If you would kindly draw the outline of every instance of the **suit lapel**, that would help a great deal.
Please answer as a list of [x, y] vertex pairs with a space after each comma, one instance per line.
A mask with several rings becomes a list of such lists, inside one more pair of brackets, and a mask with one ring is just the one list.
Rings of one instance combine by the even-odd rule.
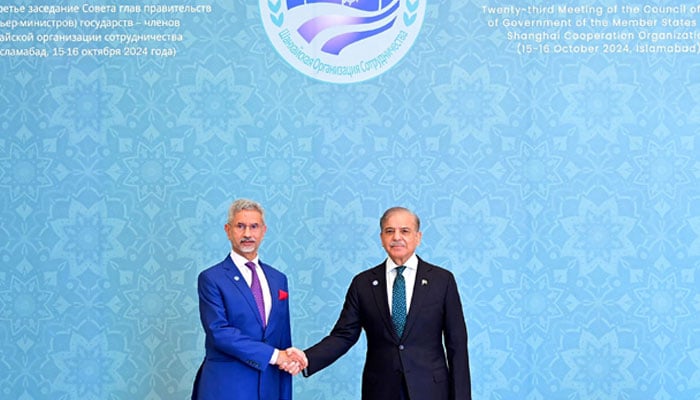
[[370, 278], [369, 282], [365, 282], [371, 287], [371, 291], [374, 298], [377, 309], [377, 311], [381, 317], [387, 329], [396, 337], [395, 331], [391, 317], [388, 303], [387, 292], [386, 269], [385, 263], [382, 263], [371, 270]]
[[425, 300], [428, 296], [430, 292], [431, 284], [430, 286], [431, 267], [425, 263], [419, 258], [411, 302], [409, 312], [406, 319], [406, 325], [404, 331], [403, 336], [407, 336], [410, 332], [415, 322]]
[[275, 279], [277, 275], [270, 271], [271, 267], [266, 264], [259, 262], [261, 269], [262, 269], [268, 284], [270, 292], [271, 306], [270, 313], [267, 319], [267, 327], [266, 332], [273, 332], [275, 323], [280, 319], [277, 315], [280, 311], [280, 305], [279, 292], [283, 289], [281, 280]]
[[238, 289], [241, 295], [245, 300], [250, 308], [252, 313], [255, 315], [257, 320], [262, 327], [262, 322], [259, 315], [257, 306], [251, 290], [250, 288], [241, 274], [238, 268], [234, 263], [229, 255], [225, 261], [224, 267], [227, 277], [232, 281], [234, 286]]

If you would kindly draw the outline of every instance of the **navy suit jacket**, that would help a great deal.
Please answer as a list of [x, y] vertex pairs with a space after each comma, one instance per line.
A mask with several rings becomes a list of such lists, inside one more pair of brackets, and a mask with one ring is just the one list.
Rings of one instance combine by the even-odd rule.
[[401, 338], [396, 335], [390, 315], [387, 296], [387, 285], [384, 262], [354, 277], [348, 290], [340, 316], [330, 334], [315, 345], [305, 351], [310, 363], [303, 375], [308, 376], [328, 366], [345, 353], [356, 343], [362, 330], [366, 332], [367, 346], [366, 359], [362, 377], [362, 400], [387, 400], [398, 399], [404, 380], [411, 400], [471, 400], [471, 391], [466, 326], [456, 282], [452, 273], [442, 268], [425, 262], [419, 258], [414, 289], [405, 328]]
[[286, 276], [269, 265], [259, 262], [270, 287], [272, 304], [267, 327], [263, 327], [251, 290], [230, 257], [228, 255], [223, 261], [201, 272], [198, 279], [198, 287], [200, 318], [206, 335], [205, 343], [206, 355], [195, 380], [192, 399], [201, 400], [290, 400], [292, 395], [292, 376], [269, 363], [275, 348], [286, 349], [291, 346], [290, 318], [288, 300], [288, 285]]

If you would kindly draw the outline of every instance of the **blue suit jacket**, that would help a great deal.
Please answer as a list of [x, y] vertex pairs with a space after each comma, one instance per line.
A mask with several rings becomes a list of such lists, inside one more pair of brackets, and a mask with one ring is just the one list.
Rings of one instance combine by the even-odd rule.
[[348, 351], [358, 340], [362, 330], [366, 333], [367, 345], [366, 360], [362, 377], [362, 400], [397, 400], [405, 381], [411, 400], [471, 400], [471, 388], [466, 326], [455, 278], [451, 272], [419, 259], [413, 295], [402, 338], [396, 335], [389, 310], [387, 295], [387, 286], [384, 262], [355, 276], [348, 290], [340, 316], [329, 336], [305, 351], [309, 364], [303, 375], [308, 376], [326, 367]]
[[290, 317], [287, 297], [288, 287], [286, 276], [270, 266], [260, 262], [270, 288], [272, 303], [267, 326], [264, 330], [250, 287], [228, 255], [223, 261], [201, 272], [198, 279], [198, 287], [200, 318], [206, 335], [206, 356], [195, 378], [192, 399], [201, 400], [290, 400], [292, 395], [292, 376], [269, 364], [274, 348], [285, 349], [291, 346]]

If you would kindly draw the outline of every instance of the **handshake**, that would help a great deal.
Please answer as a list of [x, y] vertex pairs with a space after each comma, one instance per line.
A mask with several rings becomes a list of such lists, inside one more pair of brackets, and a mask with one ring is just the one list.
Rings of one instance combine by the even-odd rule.
[[285, 350], [279, 350], [279, 353], [276, 364], [279, 368], [279, 369], [287, 372], [293, 376], [296, 375], [308, 366], [308, 360], [304, 352], [294, 347], [291, 347]]

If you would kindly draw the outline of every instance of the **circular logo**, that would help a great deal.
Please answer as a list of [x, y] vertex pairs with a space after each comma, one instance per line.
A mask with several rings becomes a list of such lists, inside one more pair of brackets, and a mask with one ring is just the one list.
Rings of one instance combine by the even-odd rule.
[[350, 83], [362, 81], [378, 76], [392, 67], [402, 59], [416, 40], [425, 14], [425, 0], [259, 0], [264, 28], [275, 49], [290, 65], [305, 75], [323, 81], [335, 83]]

